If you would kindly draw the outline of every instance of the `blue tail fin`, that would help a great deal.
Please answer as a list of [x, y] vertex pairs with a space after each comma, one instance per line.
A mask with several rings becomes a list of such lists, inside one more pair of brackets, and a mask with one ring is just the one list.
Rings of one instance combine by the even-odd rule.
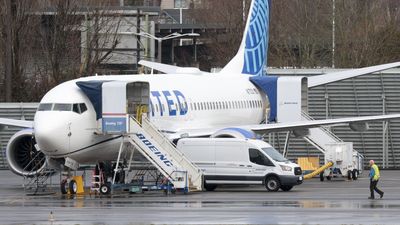
[[264, 74], [264, 68], [266, 64], [268, 50], [269, 28], [270, 0], [253, 0], [250, 7], [250, 12], [247, 21], [241, 45], [235, 57], [222, 69], [221, 73], [239, 74], [238, 73], [250, 75], [260, 76]]

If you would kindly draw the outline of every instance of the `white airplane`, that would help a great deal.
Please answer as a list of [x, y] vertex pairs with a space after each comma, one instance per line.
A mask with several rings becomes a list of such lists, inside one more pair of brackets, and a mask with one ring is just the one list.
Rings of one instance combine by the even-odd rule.
[[41, 169], [30, 171], [29, 161], [38, 154], [49, 162], [63, 164], [65, 158], [69, 157], [79, 163], [96, 163], [102, 161], [116, 159], [122, 135], [105, 135], [97, 133], [99, 122], [107, 112], [102, 112], [98, 89], [106, 82], [118, 81], [141, 82], [149, 83], [149, 94], [150, 98], [148, 116], [151, 122], [172, 141], [181, 137], [220, 136], [232, 136], [232, 132], [238, 132], [245, 136], [251, 132], [264, 133], [284, 130], [288, 131], [328, 125], [343, 124], [400, 118], [400, 114], [309, 121], [293, 120], [280, 121], [279, 116], [283, 113], [291, 115], [289, 111], [280, 112], [277, 99], [281, 93], [288, 97], [292, 96], [290, 88], [284, 86], [302, 82], [303, 88], [305, 80], [306, 89], [399, 66], [399, 62], [310, 77], [303, 79], [296, 77], [281, 77], [264, 76], [267, 56], [269, 17], [269, 0], [253, 0], [241, 45], [236, 56], [218, 73], [207, 73], [194, 68], [185, 68], [144, 61], [139, 62], [143, 65], [168, 74], [150, 75], [121, 75], [85, 77], [63, 83], [50, 90], [41, 100], [33, 121], [26, 121], [0, 118], [0, 126], [14, 126], [27, 128], [15, 134], [10, 140], [6, 150], [9, 167], [15, 174], [28, 176], [33, 175]]

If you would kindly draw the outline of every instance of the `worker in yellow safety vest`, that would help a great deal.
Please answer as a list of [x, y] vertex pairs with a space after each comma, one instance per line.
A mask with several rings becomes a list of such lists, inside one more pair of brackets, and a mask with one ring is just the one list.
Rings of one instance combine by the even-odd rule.
[[369, 175], [370, 179], [370, 195], [369, 199], [374, 199], [374, 191], [376, 191], [380, 196], [380, 198], [382, 198], [384, 194], [384, 192], [377, 188], [377, 184], [379, 180], [380, 176], [379, 168], [378, 167], [374, 162], [374, 160], [370, 160], [370, 162], [369, 163], [371, 168], [370, 171]]

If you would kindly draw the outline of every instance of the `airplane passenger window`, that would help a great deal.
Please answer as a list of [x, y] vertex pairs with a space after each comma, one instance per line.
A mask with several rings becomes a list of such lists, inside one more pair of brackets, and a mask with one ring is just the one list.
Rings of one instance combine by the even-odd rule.
[[51, 111], [53, 104], [51, 103], [43, 103], [39, 105], [38, 110], [39, 111]]
[[54, 111], [72, 111], [72, 104], [54, 104], [53, 112]]

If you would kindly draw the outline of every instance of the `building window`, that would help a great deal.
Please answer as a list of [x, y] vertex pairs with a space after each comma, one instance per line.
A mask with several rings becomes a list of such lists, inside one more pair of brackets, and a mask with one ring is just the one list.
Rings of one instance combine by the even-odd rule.
[[187, 8], [189, 7], [188, 0], [174, 0], [174, 8]]

